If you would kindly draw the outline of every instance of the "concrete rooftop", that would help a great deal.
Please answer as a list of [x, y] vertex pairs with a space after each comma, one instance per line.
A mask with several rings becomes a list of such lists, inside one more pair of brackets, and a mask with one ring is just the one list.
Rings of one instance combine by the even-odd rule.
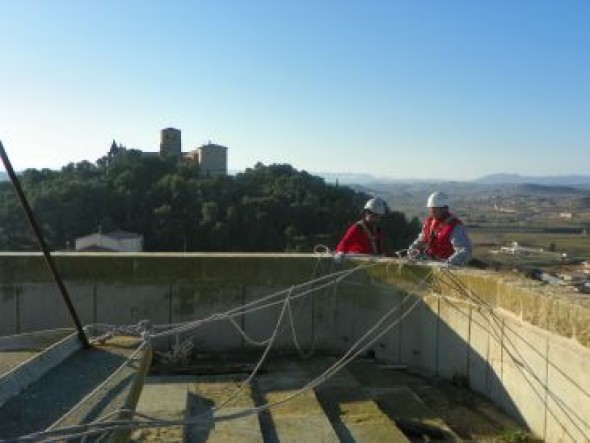
[[590, 440], [590, 299], [574, 298], [520, 277], [465, 269], [443, 269], [391, 260], [357, 260], [336, 264], [328, 257], [297, 254], [63, 254], [55, 257], [87, 333], [97, 338], [90, 349], [83, 349], [52, 280], [48, 276], [39, 254], [0, 254], [0, 423], [0, 439], [8, 441], [121, 441], [262, 441], [266, 442], [325, 441], [523, 441], [574, 442]]

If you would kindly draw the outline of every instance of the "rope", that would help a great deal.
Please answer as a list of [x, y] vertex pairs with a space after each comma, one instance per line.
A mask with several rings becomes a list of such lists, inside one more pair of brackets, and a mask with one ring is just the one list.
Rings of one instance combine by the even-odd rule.
[[292, 334], [293, 342], [299, 354], [302, 359], [306, 360], [312, 356], [314, 352], [315, 348], [315, 344], [316, 342], [315, 337], [316, 337], [312, 330], [313, 335], [312, 340], [312, 345], [310, 349], [306, 352], [304, 352], [299, 342], [293, 318], [293, 314], [292, 311], [290, 302], [287, 306], [289, 315], [290, 329]]
[[[504, 335], [504, 341], [500, 335], [492, 326], [490, 320], [487, 320], [491, 327], [491, 331], [482, 326], [486, 331], [492, 335], [507, 353], [523, 376], [525, 380], [537, 396], [543, 403], [549, 412], [566, 433], [574, 440], [575, 439], [556, 415], [526, 375], [528, 373], [544, 390], [555, 402], [576, 429], [583, 435], [585, 439], [590, 440], [589, 436], [576, 422], [576, 420], [587, 428], [589, 427], [588, 423], [583, 419], [569, 406], [560, 398], [535, 374], [533, 370], [523, 357], [519, 350], [508, 336]], [[499, 324], [500, 320], [495, 313], [493, 309], [487, 302], [466, 286], [446, 268], [441, 268], [440, 271], [442, 276], [450, 280], [451, 284], [470, 300], [474, 300], [479, 306], [485, 307], [490, 314], [490, 318], [501, 331], [503, 326], [519, 338], [540, 356], [549, 364], [562, 372], [559, 368], [529, 343], [516, 331], [504, 323]], [[507, 341], [513, 351], [503, 344]], [[588, 393], [582, 389], [581, 391], [588, 397]], [[573, 383], [571, 379], [566, 374], [566, 378]], [[449, 304], [457, 309], [453, 304], [449, 300]], [[573, 421], [572, 416], [577, 419]], [[517, 359], [514, 354], [518, 355]]]
[[[73, 413], [73, 411], [78, 408], [104, 388], [109, 383], [127, 366], [137, 357], [139, 353], [150, 345], [146, 342], [142, 342], [138, 347], [120, 366], [101, 383], [96, 387], [65, 414], [61, 417], [66, 417]], [[46, 434], [50, 434], [53, 432], [60, 432], [63, 428], [37, 433], [24, 437], [24, 441], [29, 441], [30, 438], [33, 441], [38, 441], [36, 437], [40, 437]], [[119, 413], [119, 410], [109, 414], [111, 416]], [[16, 442], [21, 440], [20, 437]]]
[[248, 377], [232, 395], [218, 406], [212, 409], [213, 411], [217, 411], [237, 397], [242, 390], [244, 386], [249, 385], [251, 381], [254, 377], [265, 360], [277, 336], [284, 315], [289, 306], [289, 302], [291, 294], [290, 292], [285, 298], [283, 306], [272, 334], [269, 340], [268, 339], [268, 344], [264, 352], [253, 370]]
[[[401, 305], [396, 306], [390, 310], [375, 323], [343, 356], [324, 372], [303, 387], [277, 402], [270, 403], [243, 411], [214, 417], [215, 422], [234, 419], [258, 413], [284, 403], [322, 383], [363, 352], [386, 333], [406, 318], [423, 298], [417, 296], [414, 302], [398, 319], [387, 326], [361, 346], [361, 342], [366, 339], [392, 315], [399, 309]], [[209, 411], [187, 420], [164, 420], [158, 419], [147, 422], [142, 422], [131, 420], [118, 420], [105, 423], [98, 421], [84, 425], [80, 425], [53, 431], [48, 431], [44, 433], [31, 434], [20, 439], [17, 441], [31, 441], [43, 436], [55, 439], [47, 441], [57, 441], [63, 439], [78, 438], [117, 430], [147, 428], [171, 426], [186, 426], [197, 424], [202, 418], [211, 416]]]
[[338, 271], [298, 285], [293, 286], [292, 289], [282, 290], [238, 307], [229, 310], [223, 313], [219, 313], [213, 314], [207, 318], [186, 323], [177, 324], [173, 329], [159, 333], [154, 333], [150, 336], [152, 339], [164, 337], [187, 331], [206, 323], [213, 321], [226, 320], [229, 316], [234, 317], [250, 313], [273, 306], [281, 304], [282, 300], [273, 301], [261, 306], [257, 306], [271, 299], [276, 298], [289, 291], [296, 291], [300, 289], [332, 278], [333, 280], [328, 282], [313, 289], [305, 291], [291, 298], [295, 299], [299, 298], [340, 281], [351, 275], [360, 269], [375, 265], [373, 264], [363, 264], [354, 268]]
[[163, 352], [155, 351], [155, 355], [156, 353], [166, 363], [183, 363], [188, 361], [192, 352], [194, 348], [194, 343], [190, 340], [184, 340], [181, 344], [180, 341], [179, 335], [175, 335], [175, 343], [168, 352]]
[[[345, 355], [331, 367], [313, 381], [283, 400], [246, 411], [245, 414], [253, 414], [285, 402], [294, 397], [318, 385], [346, 365], [393, 327], [403, 320], [422, 298], [417, 298], [413, 305], [397, 320], [392, 323], [362, 346], [362, 342], [378, 329], [391, 315], [399, 309], [401, 305], [395, 307], [389, 311], [353, 345]], [[89, 424], [52, 431], [34, 434], [23, 437], [24, 441], [28, 438], [35, 439], [42, 436], [51, 438], [52, 435], [62, 435], [57, 439], [64, 439], [63, 432], [72, 432], [67, 438], [72, 438], [112, 431], [119, 429], [179, 425], [187, 425], [197, 421], [201, 417], [196, 417], [190, 420], [175, 421], [162, 420], [145, 423], [131, 420], [123, 421], [114, 421], [107, 423], [103, 423], [104, 417], [100, 420]], [[238, 395], [240, 390], [252, 380], [268, 353], [279, 331], [285, 311], [290, 309], [291, 294], [294, 288], [293, 287], [285, 298], [282, 310], [266, 350], [253, 371], [248, 378], [235, 393], [214, 410], [218, 410]], [[216, 420], [225, 420], [233, 418], [237, 414], [231, 414], [217, 417]]]
[[[265, 346], [268, 340], [261, 341], [257, 341], [248, 336], [243, 329], [236, 322], [233, 317], [250, 313], [281, 304], [282, 300], [273, 301], [259, 306], [255, 306], [259, 300], [257, 300], [242, 307], [235, 308], [224, 313], [213, 315], [203, 321], [198, 321], [186, 324], [175, 329], [157, 334], [151, 334], [150, 339], [157, 338], [179, 333], [181, 331], [188, 331], [203, 325], [211, 321], [218, 321], [226, 319], [235, 327], [246, 341], [256, 346]], [[334, 273], [329, 276], [324, 276], [314, 280], [317, 282], [324, 280], [328, 277], [334, 277], [334, 279], [314, 288], [309, 289], [293, 296], [289, 296], [291, 300], [300, 298], [335, 284], [358, 270], [368, 265], [362, 265], [348, 270], [344, 273], [340, 272]], [[286, 290], [283, 290], [263, 298], [267, 300], [283, 294]], [[297, 288], [309, 286], [309, 282], [292, 287], [289, 291], [293, 292]], [[188, 341], [192, 341], [194, 335], [187, 338]], [[249, 304], [250, 308], [244, 310]]]
[[[204, 319], [181, 324], [177, 327], [168, 331], [149, 335], [150, 339], [162, 337], [196, 328], [211, 321], [229, 320], [246, 340], [258, 346], [267, 346], [257, 364], [244, 383], [212, 411], [219, 411], [237, 397], [245, 385], [249, 385], [267, 356], [280, 331], [285, 312], [288, 312], [293, 341], [303, 359], [306, 354], [301, 349], [295, 328], [291, 304], [293, 300], [304, 296], [338, 283], [356, 271], [371, 265], [362, 265], [349, 270], [335, 272], [273, 294], [240, 307], [229, 310], [224, 313], [214, 314]], [[540, 352], [507, 325], [499, 324], [500, 321], [492, 308], [474, 292], [463, 284], [448, 268], [432, 266], [431, 270], [415, 287], [420, 288], [427, 284], [453, 307], [466, 315], [463, 311], [454, 304], [449, 297], [444, 296], [440, 286], [436, 286], [432, 276], [436, 268], [440, 273], [443, 281], [456, 289], [477, 307], [483, 308], [490, 313], [490, 318], [484, 316], [490, 329], [472, 319], [502, 345], [536, 395], [543, 401], [542, 394], [537, 391], [529, 379], [531, 375], [545, 390], [580, 433], [588, 438], [585, 432], [575, 421], [572, 416], [583, 425], [587, 426], [583, 419], [548, 388], [534, 373], [514, 344], [507, 336], [502, 337], [492, 323], [501, 331], [503, 326], [526, 343], [529, 347], [542, 356]], [[246, 410], [214, 417], [215, 421], [229, 420], [261, 412], [283, 403], [317, 386], [327, 380], [364, 351], [387, 332], [400, 323], [414, 310], [423, 297], [417, 296], [415, 301], [398, 319], [383, 327], [381, 331], [377, 332], [404, 303], [390, 309], [331, 366], [314, 379], [282, 400]], [[134, 429], [170, 426], [199, 426], [199, 421], [210, 415], [210, 411], [187, 420], [164, 420], [150, 417], [125, 409], [132, 417], [142, 418], [143, 422], [136, 419], [103, 421], [117, 413], [112, 413], [92, 423], [26, 436], [18, 441], [30, 441], [42, 436], [58, 440], [80, 437], [125, 429]], [[271, 337], [263, 341], [252, 340], [235, 321], [234, 317], [274, 306], [282, 303], [282, 308]], [[545, 402], [547, 409], [569, 436], [573, 439], [572, 435]], [[403, 250], [396, 252], [399, 259], [398, 273], [402, 269], [404, 260], [400, 257]], [[297, 290], [307, 288], [317, 282], [323, 283], [317, 287], [306, 289], [302, 292], [294, 295]], [[564, 373], [544, 356], [547, 362], [563, 374]], [[277, 301], [273, 299], [285, 293], [285, 299]], [[142, 333], [138, 328], [137, 333], [145, 335], [148, 328], [144, 328]], [[512, 347], [513, 352], [505, 345], [504, 340]], [[315, 344], [315, 335], [313, 341], [311, 353]], [[386, 267], [388, 272], [392, 261]], [[587, 392], [582, 389], [583, 393], [588, 396]]]
[[327, 246], [322, 244], [318, 244], [314, 246], [313, 253], [318, 256], [320, 257], [333, 256], [333, 251]]

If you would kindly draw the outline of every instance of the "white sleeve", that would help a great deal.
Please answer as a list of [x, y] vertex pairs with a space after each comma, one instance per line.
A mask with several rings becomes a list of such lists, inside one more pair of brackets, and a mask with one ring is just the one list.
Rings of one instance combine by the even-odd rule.
[[455, 252], [447, 260], [448, 263], [454, 265], [463, 265], [471, 258], [472, 252], [472, 243], [463, 224], [457, 224], [454, 228], [451, 237], [451, 243]]
[[425, 244], [423, 233], [422, 229], [420, 233], [418, 236], [412, 243], [409, 247], [408, 249], [413, 250], [421, 250], [424, 248]]

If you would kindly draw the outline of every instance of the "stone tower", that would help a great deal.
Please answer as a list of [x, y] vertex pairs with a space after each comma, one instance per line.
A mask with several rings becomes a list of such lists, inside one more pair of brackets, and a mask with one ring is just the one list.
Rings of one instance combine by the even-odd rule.
[[161, 132], [160, 154], [163, 156], [174, 156], [180, 158], [182, 150], [181, 143], [181, 131], [177, 129], [173, 128], [164, 128]]
[[204, 177], [209, 177], [221, 175], [227, 175], [227, 147], [219, 145], [213, 144], [210, 142], [198, 148], [197, 148], [200, 170], [200, 174]]

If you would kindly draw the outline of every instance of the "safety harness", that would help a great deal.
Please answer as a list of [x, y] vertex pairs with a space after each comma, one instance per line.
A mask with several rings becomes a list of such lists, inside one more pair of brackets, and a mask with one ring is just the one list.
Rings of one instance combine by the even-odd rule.
[[438, 221], [432, 217], [428, 231], [428, 236], [425, 235], [426, 250], [426, 254], [434, 259], [446, 258], [446, 255], [444, 243], [437, 243], [439, 233], [448, 225], [460, 223], [460, 220], [456, 218], [453, 214], [449, 214], [449, 216], [435, 227]]
[[377, 239], [377, 235], [372, 232], [363, 220], [359, 220], [356, 224], [361, 227], [366, 234], [370, 242], [372, 250], [374, 255], [379, 255], [382, 253], [381, 252], [378, 245]]
[[429, 228], [430, 233], [429, 238], [427, 242], [429, 247], [431, 245], [436, 238], [439, 232], [448, 224], [455, 220], [456, 218], [455, 216], [451, 214], [434, 229], [434, 225], [435, 225], [437, 220], [433, 218], [432, 219], [430, 225], [430, 230]]

